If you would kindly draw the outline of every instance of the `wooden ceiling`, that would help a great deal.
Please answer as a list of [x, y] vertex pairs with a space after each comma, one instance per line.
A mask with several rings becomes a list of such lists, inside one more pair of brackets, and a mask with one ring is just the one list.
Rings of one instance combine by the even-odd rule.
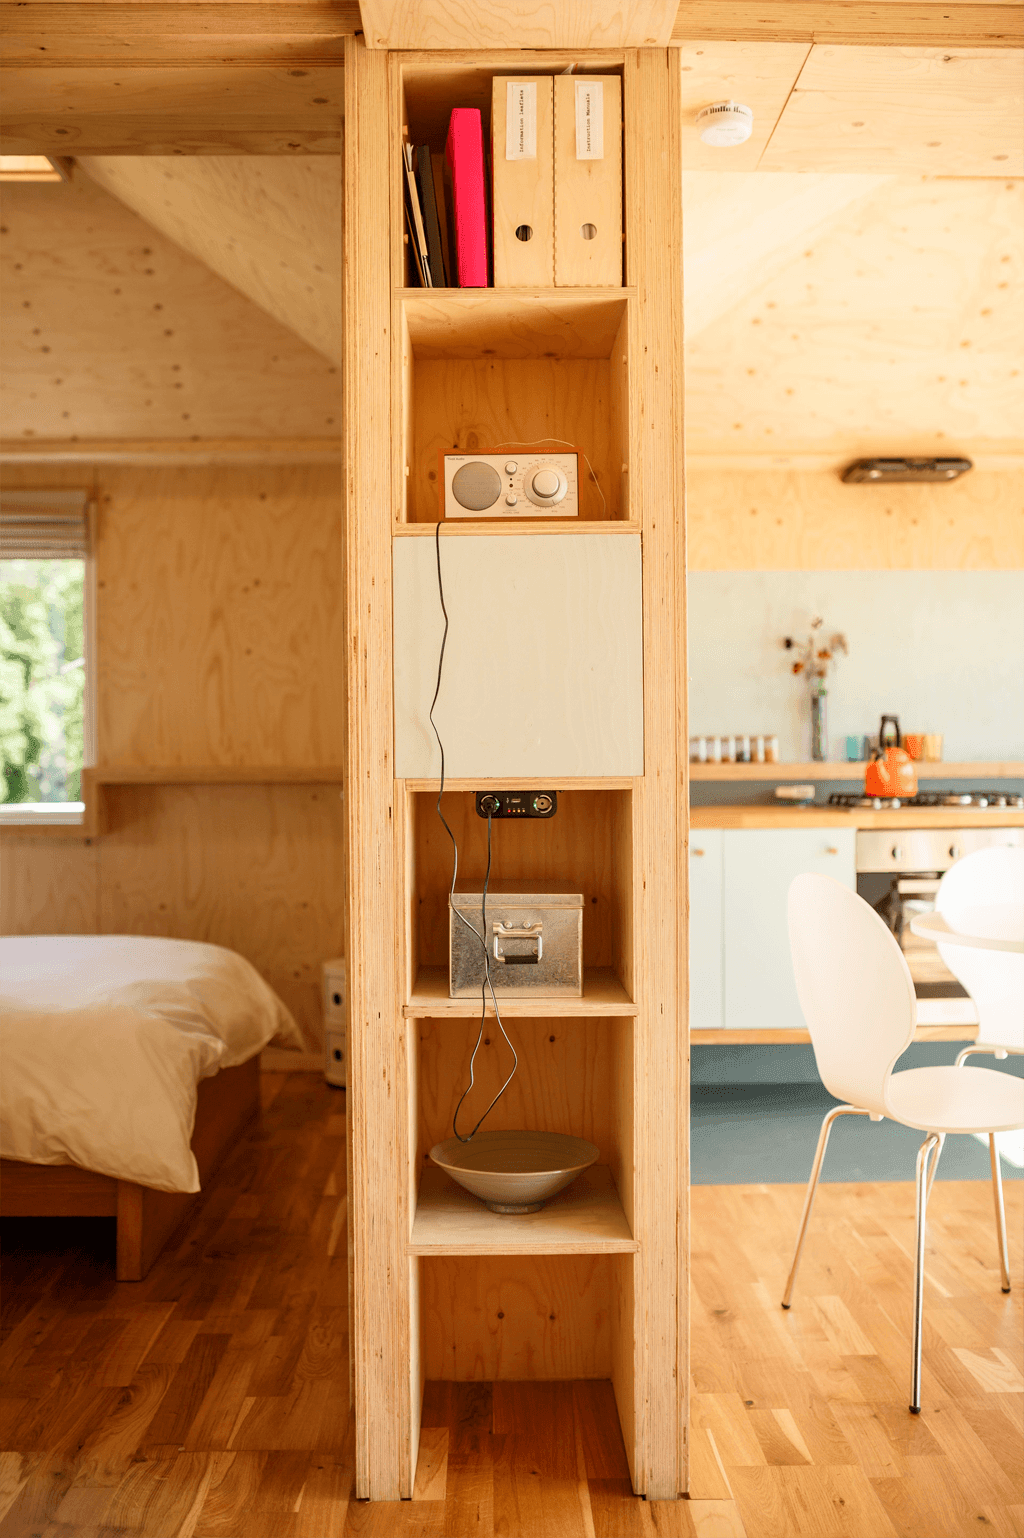
[[83, 175], [77, 172], [70, 184], [11, 185], [5, 189], [1, 252], [0, 323], [4, 339], [0, 432], [6, 441], [82, 439], [315, 438], [340, 434], [341, 372], [298, 336]]
[[[683, 0], [671, 29], [681, 56], [686, 223], [689, 448], [711, 454], [846, 456], [856, 452], [953, 448], [1013, 453], [1022, 445], [1021, 317], [1012, 297], [1021, 282], [1024, 155], [1024, 55], [1019, 4], [879, 0]], [[71, 189], [17, 189], [7, 242], [16, 280], [5, 296], [9, 390], [4, 432], [125, 436], [195, 431], [205, 437], [262, 431], [313, 438], [332, 431], [318, 393], [341, 354], [338, 160], [342, 144], [344, 38], [361, 23], [356, 6], [329, 0], [235, 0], [230, 4], [2, 1], [4, 149], [10, 153], [74, 153], [80, 165]], [[157, 250], [181, 349], [187, 345], [194, 412], [178, 411], [181, 380], [161, 374], [164, 345], [147, 301], [142, 245]], [[754, 107], [755, 131], [747, 146], [721, 151], [702, 145], [693, 120], [700, 107], [730, 95]], [[424, 9], [400, 0], [374, 0], [374, 20], [409, 26]], [[665, 25], [655, 0], [611, 7], [628, 23]], [[248, 383], [239, 403], [223, 393], [229, 337], [234, 376], [245, 367]], [[51, 367], [62, 327], [78, 328], [66, 368]], [[216, 314], [214, 326], [190, 324], [186, 295]], [[464, 0], [432, 0], [432, 16], [462, 17]], [[602, 3], [562, 7], [564, 17], [604, 16]], [[25, 284], [41, 328], [16, 311]], [[472, 12], [508, 16], [489, 1]], [[74, 361], [82, 380], [68, 389]]]

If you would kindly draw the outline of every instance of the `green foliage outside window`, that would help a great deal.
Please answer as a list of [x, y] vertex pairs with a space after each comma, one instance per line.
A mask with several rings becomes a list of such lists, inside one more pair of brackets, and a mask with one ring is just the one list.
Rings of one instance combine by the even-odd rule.
[[0, 562], [0, 800], [8, 803], [80, 801], [84, 740], [84, 562], [80, 560], [11, 560]]

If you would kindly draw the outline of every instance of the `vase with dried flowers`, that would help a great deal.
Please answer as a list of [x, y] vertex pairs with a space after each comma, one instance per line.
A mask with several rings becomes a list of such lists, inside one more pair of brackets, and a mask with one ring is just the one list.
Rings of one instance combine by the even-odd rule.
[[791, 673], [805, 677], [809, 689], [811, 724], [811, 753], [813, 761], [826, 761], [828, 754], [827, 714], [827, 682], [829, 671], [839, 655], [848, 653], [848, 644], [844, 634], [836, 632], [828, 639], [821, 633], [824, 622], [821, 617], [814, 617], [811, 623], [810, 632], [805, 642], [787, 635], [783, 640], [784, 649], [797, 653], [791, 664]]

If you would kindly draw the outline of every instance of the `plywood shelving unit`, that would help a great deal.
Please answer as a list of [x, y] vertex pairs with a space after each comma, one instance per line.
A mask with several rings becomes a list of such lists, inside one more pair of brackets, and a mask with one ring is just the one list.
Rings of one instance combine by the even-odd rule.
[[[350, 1237], [357, 1494], [383, 1500], [412, 1494], [423, 1387], [426, 1378], [611, 1378], [636, 1493], [669, 1500], [687, 1489], [687, 1139], [685, 767], [679, 756], [685, 662], [682, 424], [681, 168], [678, 58], [667, 48], [604, 54], [385, 54], [351, 39], [346, 56], [346, 398], [349, 759], [347, 793], [350, 1022]], [[579, 1000], [511, 1000], [503, 1009], [521, 1068], [486, 1125], [563, 1131], [595, 1142], [600, 1163], [539, 1213], [518, 1220], [491, 1214], [429, 1163], [429, 1147], [449, 1134], [477, 1031], [478, 1001], [448, 998], [448, 907], [452, 847], [436, 815], [437, 782], [394, 778], [392, 544], [433, 534], [438, 515], [438, 453], [555, 438], [585, 449], [579, 520], [458, 523], [442, 536], [558, 532], [584, 538], [639, 536], [643, 550], [644, 772], [633, 778], [539, 776], [532, 783], [560, 793], [554, 819], [495, 825], [493, 879], [570, 883], [584, 895], [584, 992]], [[442, 150], [452, 105], [480, 105], [488, 125], [494, 75], [562, 71], [569, 64], [624, 80], [624, 285], [612, 288], [437, 290], [409, 289], [400, 174], [402, 138]], [[460, 874], [483, 874], [486, 833], [472, 796], [490, 782], [455, 777], [446, 784], [444, 811], [460, 845]], [[489, 1016], [471, 1106], [479, 1114], [507, 1073], [509, 1051]]]

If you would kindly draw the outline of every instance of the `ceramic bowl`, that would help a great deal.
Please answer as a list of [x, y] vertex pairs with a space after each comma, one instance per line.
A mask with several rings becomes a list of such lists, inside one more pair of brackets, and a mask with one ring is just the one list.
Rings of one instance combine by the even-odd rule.
[[452, 1138], [431, 1148], [430, 1158], [466, 1190], [483, 1201], [492, 1212], [520, 1214], [538, 1211], [548, 1199], [569, 1185], [580, 1173], [598, 1160], [599, 1149], [585, 1140], [558, 1133], [514, 1130], [478, 1132], [469, 1144]]

